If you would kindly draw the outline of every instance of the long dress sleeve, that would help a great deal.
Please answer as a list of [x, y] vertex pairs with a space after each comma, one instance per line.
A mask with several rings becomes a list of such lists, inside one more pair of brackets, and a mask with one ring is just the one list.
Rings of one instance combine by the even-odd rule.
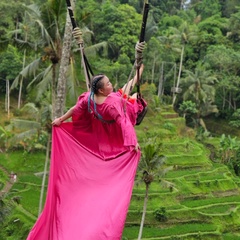
[[[123, 140], [123, 145], [126, 146], [136, 146], [137, 142], [137, 138], [136, 135], [135, 130], [129, 116], [129, 112], [131, 109], [125, 109], [129, 107], [132, 107], [127, 105], [128, 104], [125, 99], [122, 99], [118, 97], [115, 97], [109, 96], [108, 103], [110, 100], [109, 109], [108, 107], [109, 114], [116, 123], [121, 129]], [[134, 109], [132, 109], [132, 111], [134, 111]]]
[[97, 111], [102, 117], [102, 119], [106, 120], [105, 122], [98, 118], [94, 110], [93, 101], [90, 105], [91, 111], [88, 111], [88, 102], [89, 92], [86, 93], [84, 93], [79, 97], [74, 109], [72, 118], [73, 122], [72, 127], [72, 135], [82, 144], [88, 149], [93, 152], [101, 156], [105, 160], [114, 158], [116, 156], [135, 147], [137, 143], [137, 139], [132, 120], [131, 121], [129, 113], [133, 112], [132, 116], [135, 114], [132, 106], [123, 105], [128, 102], [120, 97], [115, 93], [110, 94], [106, 99], [103, 104], [97, 104]]

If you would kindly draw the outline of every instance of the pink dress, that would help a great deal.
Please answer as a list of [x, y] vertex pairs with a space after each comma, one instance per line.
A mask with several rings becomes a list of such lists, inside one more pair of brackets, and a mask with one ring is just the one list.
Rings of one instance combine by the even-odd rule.
[[30, 232], [27, 239], [28, 240], [120, 240], [121, 238], [131, 197], [135, 174], [140, 157], [140, 151], [134, 151], [137, 140], [134, 128], [134, 117], [136, 113], [134, 105], [130, 105], [125, 109], [123, 104], [129, 104], [116, 93], [112, 93], [103, 104], [97, 106], [98, 113], [106, 120], [111, 122], [104, 122], [100, 120], [92, 113], [88, 112], [87, 102], [89, 93], [84, 93], [79, 98], [74, 110], [72, 118], [73, 122], [64, 123], [59, 127], [53, 127], [51, 163], [47, 195], [45, 206], [43, 211]]
[[[137, 143], [137, 139], [135, 131], [133, 126], [135, 123], [136, 115], [134, 105], [121, 98], [121, 95], [118, 93], [113, 93], [108, 96], [103, 104], [97, 105], [97, 112], [102, 116], [103, 120], [102, 121], [96, 117], [96, 113], [88, 113], [88, 103], [89, 91], [80, 96], [74, 110], [72, 118], [73, 122], [73, 135], [83, 144], [91, 151], [99, 155], [105, 159], [114, 158], [119, 154], [123, 152], [128, 151], [130, 147], [135, 147]], [[93, 104], [91, 101], [91, 108], [93, 111]], [[83, 138], [82, 136], [86, 136]]]

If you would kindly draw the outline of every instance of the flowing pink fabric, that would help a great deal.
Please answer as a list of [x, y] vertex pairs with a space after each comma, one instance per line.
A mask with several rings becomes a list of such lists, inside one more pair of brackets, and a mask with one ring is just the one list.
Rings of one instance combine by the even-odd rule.
[[83, 94], [76, 105], [73, 117], [73, 122], [64, 123], [59, 127], [53, 127], [52, 138], [52, 148], [50, 172], [47, 197], [44, 209], [28, 236], [27, 240], [120, 240], [121, 238], [130, 201], [137, 165], [140, 158], [140, 151], [135, 151], [134, 147], [136, 143], [136, 135], [132, 124], [128, 116], [125, 114], [121, 104], [113, 103], [109, 97], [110, 104], [103, 105], [98, 109], [104, 118], [112, 118], [116, 121], [113, 123], [104, 123], [97, 119], [91, 114], [86, 111], [86, 107], [87, 95]]

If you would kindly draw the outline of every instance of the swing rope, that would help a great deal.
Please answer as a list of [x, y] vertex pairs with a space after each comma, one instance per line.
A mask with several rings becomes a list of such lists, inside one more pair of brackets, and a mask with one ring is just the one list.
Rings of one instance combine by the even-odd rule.
[[[149, 9], [149, 5], [147, 0], [144, 4], [143, 16], [142, 21], [141, 31], [139, 39], [139, 42], [144, 42], [145, 40], [146, 25], [148, 16]], [[135, 59], [136, 59], [137, 75], [137, 91], [140, 96], [140, 82], [139, 73], [139, 69], [142, 63], [143, 57], [142, 52], [143, 54], [143, 49], [138, 50], [137, 48], [136, 51], [137, 49]]]
[[[84, 71], [86, 82], [87, 88], [89, 91], [91, 87], [90, 72], [92, 76], [94, 75], [84, 52], [84, 44], [82, 36], [82, 32], [78, 26], [77, 25], [74, 16], [73, 11], [70, 0], [66, 0], [68, 11], [71, 21], [73, 29], [72, 33], [80, 49]], [[137, 44], [135, 48], [135, 61], [128, 79], [127, 84], [128, 85], [134, 70], [135, 69], [136, 69], [137, 81], [136, 80], [137, 92], [138, 100], [142, 104], [143, 108], [143, 110], [138, 116], [136, 125], [139, 125], [143, 119], [147, 111], [147, 105], [145, 101], [143, 99], [140, 92], [140, 76], [139, 71], [143, 60], [143, 56], [144, 44], [142, 46], [141, 44]], [[146, 42], [144, 42], [145, 36], [145, 32], [149, 8], [148, 0], [145, 0], [144, 5], [142, 23], [141, 30], [139, 38], [139, 43]], [[133, 87], [133, 86], [130, 86], [129, 96], [131, 92]], [[122, 96], [123, 98], [124, 94], [125, 94], [123, 90]], [[126, 105], [125, 103], [124, 110], [125, 112]]]
[[92, 76], [94, 75], [89, 63], [84, 52], [84, 44], [82, 36], [82, 32], [78, 26], [77, 25], [74, 16], [73, 11], [70, 0], [66, 0], [67, 6], [68, 11], [69, 15], [72, 25], [73, 31], [72, 33], [79, 47], [81, 55], [84, 71], [85, 78], [86, 80], [87, 90], [90, 90], [91, 82], [90, 78], [91, 80], [90, 74], [90, 72]]
[[[133, 73], [135, 67], [136, 71], [137, 81], [136, 80], [137, 92], [137, 99], [139, 103], [143, 106], [143, 108], [142, 112], [139, 113], [136, 121], [136, 125], [140, 125], [147, 112], [147, 105], [146, 101], [142, 98], [140, 90], [140, 77], [139, 70], [140, 72], [140, 67], [143, 61], [143, 56], [144, 44], [136, 44], [135, 49], [135, 61], [128, 79], [126, 86], [128, 85]], [[145, 0], [144, 5], [142, 23], [141, 30], [139, 39], [139, 43], [143, 43], [145, 40], [145, 36], [147, 19], [149, 10], [149, 7], [148, 0]], [[131, 94], [133, 87], [131, 84], [130, 89], [128, 96], [129, 95]], [[124, 108], [125, 113], [126, 111], [126, 103], [125, 101]], [[125, 92], [123, 92], [122, 94], [122, 98], [124, 96]]]

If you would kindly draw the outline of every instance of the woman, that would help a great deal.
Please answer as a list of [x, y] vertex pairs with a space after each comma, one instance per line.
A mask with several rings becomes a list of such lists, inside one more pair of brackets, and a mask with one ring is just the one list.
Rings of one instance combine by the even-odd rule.
[[[102, 74], [100, 74], [93, 77], [92, 82], [91, 91], [83, 93], [79, 98], [75, 106], [62, 116], [54, 120], [51, 124], [58, 126], [64, 121], [71, 117], [72, 119], [74, 128], [73, 133], [76, 138], [83, 132], [95, 135], [90, 138], [83, 138], [81, 141], [84, 145], [94, 149], [94, 141], [98, 144], [97, 151], [101, 150], [99, 144], [100, 141], [103, 146], [116, 144], [118, 146], [109, 146], [108, 148], [114, 152], [118, 150], [120, 151], [119, 146], [130, 146], [134, 145], [135, 149], [138, 150], [139, 146], [137, 142], [136, 136], [132, 126], [134, 126], [136, 122], [137, 113], [142, 111], [142, 106], [136, 101], [137, 95], [136, 93], [129, 97], [130, 89], [135, 86], [137, 79], [137, 73], [129, 83], [125, 84], [121, 90], [120, 88], [117, 92], [113, 92], [113, 87], [108, 77]], [[142, 63], [139, 69], [139, 78], [142, 74], [144, 67]], [[91, 139], [89, 145], [87, 139]], [[80, 133], [77, 129], [81, 129]], [[106, 147], [103, 148], [108, 151]], [[110, 135], [107, 138], [106, 135]]]
[[[129, 98], [130, 89], [136, 82], [136, 76], [118, 92], [113, 92], [113, 86], [105, 75], [100, 74], [93, 78], [91, 92], [85, 92], [79, 98], [75, 106], [62, 116], [51, 123], [58, 127], [53, 127], [51, 161], [47, 196], [44, 209], [28, 236], [27, 240], [106, 240], [121, 240], [132, 192], [137, 166], [140, 159], [140, 153], [134, 128], [137, 113], [140, 108], [134, 96]], [[71, 117], [73, 122], [62, 122]], [[140, 75], [143, 70], [143, 65], [140, 66]]]
[[[90, 91], [92, 101], [99, 105], [103, 104], [108, 96], [113, 93], [113, 87], [107, 76], [103, 75], [104, 74], [101, 74], [94, 76], [92, 80], [91, 93]], [[141, 111], [141, 105], [138, 105], [136, 101], [137, 95], [136, 93], [129, 97], [130, 89], [134, 88], [135, 85], [137, 80], [137, 74], [136, 74], [133, 79], [124, 85], [122, 89], [119, 89], [117, 93], [115, 93], [116, 96], [121, 97], [128, 100], [128, 102], [132, 103], [132, 105], [134, 105], [136, 109], [139, 108], [138, 110]], [[59, 126], [62, 122], [73, 116], [74, 112], [74, 108], [77, 112], [77, 109], [75, 109], [77, 105], [76, 105], [70, 109], [67, 113], [60, 117], [55, 119], [51, 124]], [[139, 73], [139, 77], [141, 77], [143, 70], [144, 67], [143, 64], [140, 66]], [[78, 102], [82, 99], [81, 95], [78, 100]], [[133, 120], [133, 125], [135, 125], [134, 121]], [[85, 95], [89, 93], [87, 93], [82, 94]], [[93, 96], [94, 93], [94, 98]]]

